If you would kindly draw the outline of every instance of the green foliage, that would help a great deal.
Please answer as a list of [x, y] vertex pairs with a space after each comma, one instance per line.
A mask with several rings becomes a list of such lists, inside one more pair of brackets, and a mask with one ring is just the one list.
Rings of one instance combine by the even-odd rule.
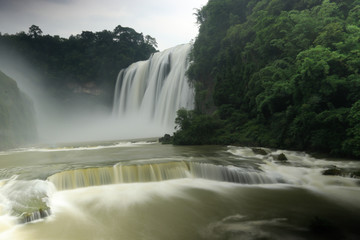
[[10, 56], [14, 51], [24, 57], [43, 78], [46, 86], [49, 90], [62, 97], [63, 94], [73, 92], [75, 87], [85, 87], [89, 84], [93, 85], [103, 93], [100, 97], [106, 98], [110, 105], [112, 103], [113, 87], [115, 83], [117, 75], [120, 69], [128, 67], [132, 63], [141, 60], [148, 59], [152, 53], [156, 52], [157, 43], [155, 39], [147, 35], [145, 36], [131, 28], [118, 26], [112, 31], [105, 30], [98, 32], [84, 31], [80, 34], [74, 36], [70, 36], [68, 39], [57, 36], [44, 35], [38, 26], [32, 25], [29, 29], [28, 34], [21, 32], [15, 35], [0, 35], [0, 54], [4, 55], [6, 51]]
[[193, 111], [189, 111], [185, 109], [181, 109], [177, 111], [177, 117], [175, 122], [179, 131], [174, 134], [173, 142], [174, 144], [195, 145], [200, 145], [210, 143], [215, 143], [216, 141], [214, 137], [217, 135], [216, 131], [220, 128], [221, 124], [220, 120], [206, 115], [198, 115]]
[[[359, 144], [360, 123], [354, 119], [359, 119], [360, 81], [359, 71], [360, 67], [360, 1], [316, 0], [297, 1], [277, 0], [211, 0], [196, 14], [200, 29], [192, 53], [193, 63], [190, 68], [188, 74], [196, 89], [196, 117], [191, 117], [190, 124], [186, 129], [187, 136], [196, 136], [191, 130], [196, 118], [200, 118], [201, 114], [208, 114], [206, 121], [220, 119], [221, 123], [216, 131], [204, 138], [208, 143], [223, 142], [307, 150], [323, 151], [336, 155], [344, 155], [360, 157]], [[181, 128], [176, 134], [181, 135], [185, 130]], [[213, 101], [209, 101], [209, 95], [213, 97]]]
[[357, 102], [353, 104], [348, 115], [349, 128], [347, 130], [347, 134], [348, 138], [343, 142], [343, 146], [342, 146], [344, 150], [347, 154], [356, 156], [360, 156], [360, 100], [357, 101]]

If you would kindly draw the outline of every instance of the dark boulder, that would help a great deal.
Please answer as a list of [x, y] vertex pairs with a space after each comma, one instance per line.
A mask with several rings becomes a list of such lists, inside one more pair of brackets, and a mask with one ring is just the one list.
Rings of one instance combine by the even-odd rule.
[[351, 172], [351, 177], [356, 178], [360, 178], [360, 170], [355, 171]]
[[288, 160], [288, 159], [284, 153], [281, 153], [277, 155], [272, 155], [273, 159], [279, 161], [284, 162]]
[[323, 175], [332, 176], [338, 176], [347, 177], [356, 178], [360, 178], [360, 171], [355, 169], [340, 169], [335, 166], [323, 171]]
[[333, 168], [328, 169], [324, 171], [323, 170], [323, 175], [330, 176], [339, 176], [343, 175], [343, 171], [340, 169], [335, 167]]
[[252, 148], [253, 153], [257, 154], [258, 155], [267, 155], [268, 154], [264, 149], [258, 148]]

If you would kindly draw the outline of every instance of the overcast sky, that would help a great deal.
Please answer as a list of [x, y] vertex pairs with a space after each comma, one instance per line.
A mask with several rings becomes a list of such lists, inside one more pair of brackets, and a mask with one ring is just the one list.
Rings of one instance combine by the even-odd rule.
[[23, 31], [28, 32], [29, 27], [34, 24], [40, 27], [44, 34], [55, 35], [68, 38], [72, 33], [74, 35], [79, 34], [83, 31], [91, 31], [95, 32], [104, 30], [108, 30], [112, 31], [118, 25], [135, 29], [136, 31], [156, 38], [159, 50], [163, 50], [184, 43], [188, 43], [197, 36], [198, 28], [194, 14], [196, 8], [200, 8], [206, 4], [208, 0], [0, 0], [0, 32], [12, 34]]

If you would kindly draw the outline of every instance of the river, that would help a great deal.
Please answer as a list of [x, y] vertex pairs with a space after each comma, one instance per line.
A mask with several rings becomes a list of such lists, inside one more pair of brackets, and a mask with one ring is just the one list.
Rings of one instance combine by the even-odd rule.
[[[66, 239], [127, 240], [144, 239], [149, 240], [242, 239], [359, 239], [360, 201], [360, 180], [349, 176], [324, 176], [322, 172], [335, 166], [350, 171], [359, 171], [360, 162], [347, 160], [334, 160], [315, 158], [306, 153], [265, 149], [268, 155], [257, 155], [250, 148], [230, 146], [179, 146], [165, 145], [149, 141], [123, 141], [42, 146], [37, 146], [0, 152], [0, 239], [18, 239], [37, 240]], [[274, 160], [273, 156], [284, 153], [288, 159], [286, 162]]]

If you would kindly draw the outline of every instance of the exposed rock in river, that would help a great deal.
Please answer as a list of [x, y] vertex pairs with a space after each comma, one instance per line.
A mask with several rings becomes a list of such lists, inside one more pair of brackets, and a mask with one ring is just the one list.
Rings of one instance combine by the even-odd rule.
[[260, 148], [252, 148], [252, 151], [256, 154], [260, 155], [264, 155], [264, 156], [268, 154], [264, 149]]
[[340, 169], [335, 167], [333, 168], [328, 169], [324, 171], [323, 170], [323, 175], [335, 176], [339, 176], [343, 174], [343, 171]]
[[330, 176], [340, 176], [345, 177], [360, 178], [360, 170], [358, 169], [345, 169], [337, 168], [335, 165], [334, 167], [327, 169], [322, 172], [323, 175]]
[[279, 161], [284, 162], [288, 160], [285, 154], [283, 153], [278, 154], [276, 155], [277, 154], [272, 155], [273, 159]]

